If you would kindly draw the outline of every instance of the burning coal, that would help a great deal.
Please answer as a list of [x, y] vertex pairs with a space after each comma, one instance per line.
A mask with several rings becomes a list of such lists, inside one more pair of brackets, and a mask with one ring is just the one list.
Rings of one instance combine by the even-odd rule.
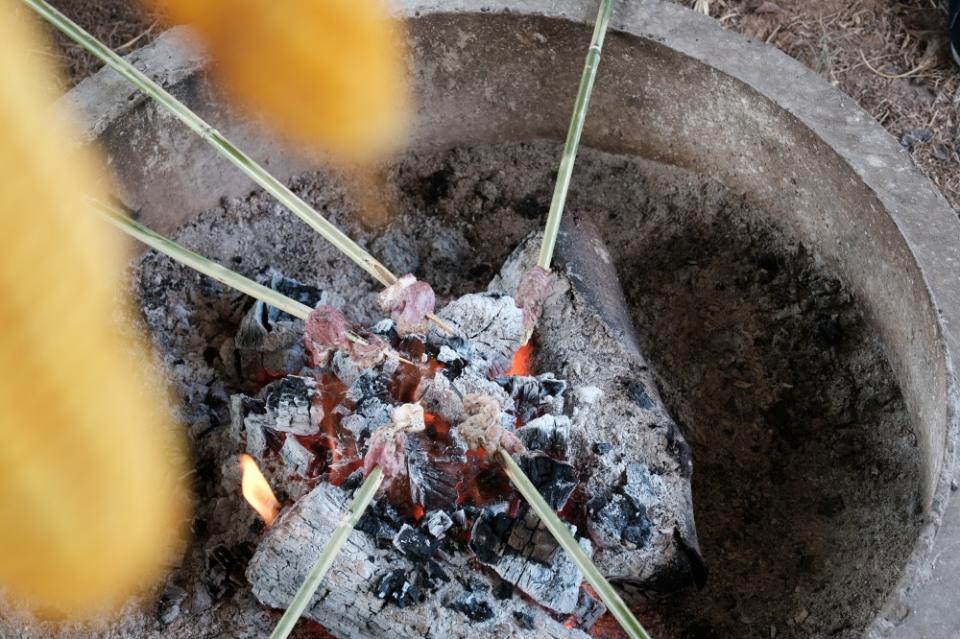
[[[295, 498], [258, 546], [247, 572], [258, 600], [272, 607], [284, 608], [327, 540], [367, 467], [376, 462], [389, 478], [383, 493], [360, 521], [306, 614], [338, 635], [415, 637], [426, 631], [449, 637], [475, 636], [477, 625], [508, 623], [519, 637], [582, 637], [606, 610], [584, 585], [581, 573], [516, 493], [489, 451], [506, 448], [578, 539], [582, 549], [622, 583], [644, 590], [669, 591], [693, 581], [701, 567], [690, 513], [689, 459], [682, 454], [685, 444], [656, 397], [645, 362], [607, 331], [598, 313], [578, 298], [569, 280], [561, 279], [560, 290], [534, 305], [545, 313], [536, 340], [520, 345], [530, 329], [530, 309], [507, 294], [524, 282], [528, 255], [521, 249], [510, 259], [488, 293], [469, 294], [448, 303], [438, 314], [455, 335], [422, 321], [429, 297], [415, 281], [404, 279], [384, 296], [394, 318], [357, 331], [337, 308], [320, 306], [307, 324], [307, 349], [298, 352], [284, 332], [303, 329], [249, 318], [243, 324], [260, 326], [258, 340], [243, 341], [248, 362], [302, 362], [281, 377], [247, 369], [248, 379], [269, 379], [256, 396], [233, 399], [234, 432], [249, 456], [272, 466], [277, 488]], [[250, 473], [262, 482], [250, 500], [269, 524], [279, 508], [261, 474]], [[560, 363], [555, 373], [536, 374], [535, 364]], [[418, 428], [395, 430], [398, 422], [416, 417]], [[342, 338], [348, 328], [362, 336], [361, 345]]]

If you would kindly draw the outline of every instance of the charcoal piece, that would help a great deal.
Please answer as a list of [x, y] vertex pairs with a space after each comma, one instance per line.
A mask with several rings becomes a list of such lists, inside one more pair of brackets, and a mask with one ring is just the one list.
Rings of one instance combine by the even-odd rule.
[[286, 467], [296, 474], [302, 477], [306, 477], [315, 458], [314, 453], [306, 448], [293, 436], [287, 436], [285, 439], [280, 451], [280, 455]]
[[578, 484], [575, 470], [571, 464], [557, 460], [544, 454], [529, 454], [514, 456], [521, 468], [551, 507], [556, 511], [561, 510]]
[[454, 380], [460, 376], [468, 365], [468, 360], [462, 355], [445, 344], [440, 347], [436, 357], [437, 361], [441, 362], [444, 366], [442, 373], [447, 379]]
[[[471, 343], [472, 349], [471, 365], [490, 375], [496, 375], [506, 370], [509, 366], [514, 354], [521, 344], [523, 325], [523, 314], [510, 297], [491, 293], [465, 295], [453, 301], [437, 314], [455, 329], [458, 334]], [[427, 335], [428, 342], [438, 348], [447, 343], [449, 335], [432, 325]]]
[[569, 418], [565, 416], [545, 415], [531, 421], [515, 432], [517, 436], [529, 450], [540, 451], [558, 459], [566, 457], [569, 445], [571, 423]]
[[355, 362], [347, 351], [337, 350], [331, 358], [330, 365], [330, 370], [337, 378], [342, 383], [349, 388], [358, 380], [363, 371]]
[[601, 617], [606, 613], [607, 609], [601, 600], [594, 594], [593, 590], [585, 587], [581, 589], [578, 603], [572, 614], [576, 622], [577, 626], [585, 630], [590, 630]]
[[360, 487], [365, 477], [362, 467], [352, 473], [341, 483], [340, 488], [345, 491], [352, 492]]
[[466, 459], [464, 450], [454, 445], [446, 445], [433, 441], [424, 433], [417, 433], [407, 436], [405, 452], [411, 499], [415, 504], [419, 504], [429, 511], [445, 507], [457, 501], [457, 484], [462, 478], [461, 468]]
[[600, 546], [616, 546], [619, 542], [629, 549], [643, 548], [651, 538], [651, 522], [648, 516], [646, 507], [627, 494], [617, 491], [606, 497], [596, 497], [587, 502], [588, 527], [591, 537]]
[[484, 509], [479, 517], [475, 521], [471, 533], [469, 545], [472, 552], [484, 563], [495, 564], [501, 556], [506, 547], [506, 542], [515, 521], [504, 512], [494, 512], [489, 509]]
[[512, 598], [515, 588], [510, 582], [504, 581], [500, 581], [494, 588], [492, 593], [497, 600], [507, 600]]
[[[229, 372], [236, 372], [246, 381], [261, 381], [280, 375], [297, 373], [306, 365], [307, 359], [303, 341], [304, 326], [302, 321], [261, 301], [256, 301], [242, 319], [233, 343], [224, 345], [220, 353], [221, 360], [233, 366], [228, 366]], [[321, 303], [342, 306], [343, 300], [338, 296], [286, 277], [272, 269], [266, 269], [257, 277], [261, 283], [277, 291], [285, 291], [312, 308]]]
[[646, 388], [642, 383], [635, 381], [630, 381], [626, 383], [626, 391], [629, 397], [641, 408], [645, 410], [656, 410], [657, 406], [648, 393]]
[[423, 525], [432, 536], [438, 539], [443, 538], [449, 528], [453, 525], [453, 521], [447, 513], [441, 510], [436, 510], [428, 512], [424, 520]]
[[522, 611], [514, 611], [514, 618], [519, 627], [526, 630], [534, 630], [536, 627], [534, 616]]
[[439, 542], [417, 529], [405, 523], [400, 530], [393, 538], [393, 545], [399, 550], [409, 559], [419, 562], [425, 562], [433, 557], [439, 546]]
[[420, 598], [420, 593], [416, 586], [408, 579], [406, 572], [402, 569], [397, 569], [383, 575], [376, 584], [375, 593], [377, 598], [393, 604], [402, 609], [417, 603]]
[[372, 400], [377, 400], [385, 404], [392, 403], [389, 387], [389, 378], [374, 370], [365, 370], [350, 387], [346, 397], [354, 402], [360, 411], [365, 403]]
[[591, 447], [591, 449], [595, 454], [600, 455], [604, 455], [610, 452], [613, 448], [611, 444], [607, 442], [595, 442]]
[[[582, 580], [581, 572], [567, 553], [555, 546], [549, 563], [542, 563], [526, 556], [521, 552], [507, 551], [490, 567], [505, 580], [513, 584], [537, 603], [557, 613], [568, 614], [573, 612], [577, 604]], [[592, 554], [592, 546], [588, 540], [580, 539], [580, 546], [588, 556]], [[531, 554], [538, 551], [532, 549]]]
[[312, 435], [319, 431], [319, 426], [323, 410], [318, 406], [312, 406], [316, 391], [316, 383], [313, 378], [290, 375], [270, 384], [263, 391], [267, 413], [270, 420], [266, 425], [273, 430], [299, 435]]
[[532, 509], [527, 509], [520, 518], [514, 521], [507, 540], [507, 545], [524, 558], [547, 565], [551, 564], [559, 546], [551, 534], [542, 523]]
[[[322, 302], [327, 297], [321, 289], [285, 276], [279, 271], [270, 267], [265, 267], [256, 275], [256, 280], [261, 283], [291, 299], [313, 308]], [[272, 306], [266, 305], [262, 317], [264, 325], [268, 328], [280, 321], [295, 321], [296, 318]]]
[[266, 409], [262, 401], [238, 394], [232, 396], [230, 401], [231, 435], [234, 442], [242, 443], [243, 450], [259, 461], [262, 461], [267, 451], [267, 440], [263, 424], [265, 419]]
[[567, 388], [567, 382], [556, 378], [553, 373], [545, 373], [534, 377], [518, 375], [510, 377], [501, 377], [496, 380], [517, 404], [526, 407], [529, 411], [541, 406], [552, 406], [562, 411], [563, 405], [563, 395]]
[[493, 609], [490, 603], [484, 598], [476, 593], [470, 592], [464, 592], [459, 595], [450, 603], [448, 607], [462, 613], [471, 620], [477, 622], [482, 622], [490, 620], [494, 617]]
[[450, 582], [450, 577], [437, 561], [433, 560], [428, 560], [423, 570], [424, 583], [426, 587], [431, 589], [435, 588], [441, 584]]

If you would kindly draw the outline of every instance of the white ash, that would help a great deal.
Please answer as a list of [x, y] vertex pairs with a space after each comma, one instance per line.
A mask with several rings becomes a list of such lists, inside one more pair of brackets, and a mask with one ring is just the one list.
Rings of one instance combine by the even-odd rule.
[[506, 370], [523, 337], [523, 313], [511, 297], [497, 294], [467, 294], [449, 303], [438, 312], [439, 317], [448, 323], [465, 342], [459, 342], [462, 348], [457, 348], [444, 331], [433, 325], [427, 333], [428, 344], [447, 345], [478, 367], [497, 373]]

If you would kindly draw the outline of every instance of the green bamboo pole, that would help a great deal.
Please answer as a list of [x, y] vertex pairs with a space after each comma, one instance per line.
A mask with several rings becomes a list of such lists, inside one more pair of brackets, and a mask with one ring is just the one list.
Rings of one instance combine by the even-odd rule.
[[272, 633], [269, 639], [286, 639], [309, 604], [350, 534], [372, 501], [383, 481], [383, 473], [381, 467], [375, 466], [355, 494], [349, 509], [338, 524], [323, 551], [303, 582]]
[[219, 132], [156, 83], [53, 7], [43, 0], [22, 0], [26, 5], [86, 50], [95, 56], [174, 115], [189, 128], [203, 138], [221, 154], [357, 264], [385, 286], [393, 284], [397, 279], [389, 270], [246, 154], [236, 147]]
[[571, 557], [587, 581], [594, 589], [626, 633], [632, 639], [651, 639], [648, 634], [616, 591], [592, 561], [584, 552], [577, 541], [508, 452], [499, 448], [498, 454], [509, 478], [559, 544]]
[[563, 151], [554, 192], [545, 228], [538, 261], [540, 267], [549, 270], [553, 255], [578, 149], [601, 56], [603, 44], [610, 20], [614, 0], [601, 0], [591, 44], [588, 51]]

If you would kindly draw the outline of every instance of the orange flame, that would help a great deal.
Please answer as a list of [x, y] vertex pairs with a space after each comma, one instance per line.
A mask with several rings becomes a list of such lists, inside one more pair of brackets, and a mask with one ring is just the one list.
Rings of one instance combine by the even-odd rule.
[[271, 525], [276, 518], [280, 510], [280, 506], [270, 486], [252, 457], [247, 454], [241, 454], [240, 462], [242, 473], [242, 493], [247, 502], [255, 509], [267, 525]]
[[533, 368], [534, 350], [533, 341], [529, 340], [519, 348], [514, 357], [511, 367], [506, 374], [508, 376], [528, 376], [532, 374]]

